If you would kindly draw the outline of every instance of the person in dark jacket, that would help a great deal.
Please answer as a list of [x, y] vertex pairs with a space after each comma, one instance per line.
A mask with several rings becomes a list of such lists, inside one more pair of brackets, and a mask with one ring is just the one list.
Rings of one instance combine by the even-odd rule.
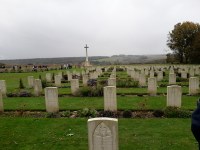
[[200, 98], [197, 102], [197, 107], [193, 113], [192, 114], [192, 119], [191, 130], [194, 136], [197, 141], [199, 146], [199, 150], [200, 150]]

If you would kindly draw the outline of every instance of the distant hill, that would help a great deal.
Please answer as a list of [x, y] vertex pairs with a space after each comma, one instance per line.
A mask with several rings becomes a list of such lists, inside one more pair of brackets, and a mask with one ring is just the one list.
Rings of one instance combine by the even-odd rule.
[[135, 64], [152, 63], [166, 63], [166, 55], [114, 55], [112, 56], [107, 58], [103, 58], [96, 60], [94, 61], [96, 61], [100, 64]]
[[[100, 65], [122, 64], [126, 64], [145, 63], [165, 63], [166, 61], [166, 55], [162, 54], [164, 55], [114, 55], [110, 57], [106, 56], [95, 56], [89, 57], [89, 61], [93, 64]], [[41, 64], [66, 64], [70, 63], [75, 64], [79, 64], [84, 61], [85, 61], [85, 57], [62, 57], [60, 58], [42, 58], [28, 59], [24, 59], [6, 60], [0, 60], [0, 63], [7, 64], [23, 65], [32, 64], [36, 65]]]
[[[32, 64], [36, 65], [41, 64], [67, 64], [71, 63], [74, 64], [78, 64], [84, 61], [85, 61], [85, 57], [61, 57], [59, 58], [41, 58], [25, 59], [21, 59], [5, 60], [0, 60], [0, 63], [7, 64], [9, 65], [10, 64], [23, 65]], [[92, 61], [100, 59], [108, 58], [105, 56], [95, 56], [93, 57], [89, 57], [89, 60]]]

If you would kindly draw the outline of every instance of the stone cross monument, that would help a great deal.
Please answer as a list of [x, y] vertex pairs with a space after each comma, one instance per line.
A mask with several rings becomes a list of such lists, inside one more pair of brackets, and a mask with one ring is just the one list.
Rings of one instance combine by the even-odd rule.
[[88, 48], [87, 43], [85, 47], [84, 47], [86, 50], [86, 62], [88, 62], [88, 54], [87, 50], [89, 47]]
[[92, 66], [91, 65], [88, 59], [88, 54], [87, 50], [89, 47], [88, 48], [87, 43], [85, 47], [84, 47], [86, 50], [86, 59], [84, 63], [83, 61], [83, 66], [86, 67]]

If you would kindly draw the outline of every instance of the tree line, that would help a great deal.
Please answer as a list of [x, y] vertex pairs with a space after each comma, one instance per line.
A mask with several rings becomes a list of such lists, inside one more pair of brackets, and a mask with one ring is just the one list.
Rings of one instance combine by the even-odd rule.
[[172, 53], [168, 53], [167, 56], [167, 63], [175, 63], [173, 62], [180, 63], [184, 63], [188, 64], [189, 63], [196, 64], [200, 63], [200, 27], [199, 23], [195, 23], [187, 21], [182, 23], [177, 23], [172, 31], [170, 31], [168, 35], [167, 46], [171, 49]]

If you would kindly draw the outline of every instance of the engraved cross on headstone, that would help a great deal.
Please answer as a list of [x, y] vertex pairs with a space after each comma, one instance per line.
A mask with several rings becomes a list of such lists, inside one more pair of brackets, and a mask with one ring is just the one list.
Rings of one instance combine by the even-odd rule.
[[84, 47], [86, 50], [86, 61], [88, 61], [88, 55], [87, 50], [89, 47], [88, 48], [87, 43], [85, 47]]

